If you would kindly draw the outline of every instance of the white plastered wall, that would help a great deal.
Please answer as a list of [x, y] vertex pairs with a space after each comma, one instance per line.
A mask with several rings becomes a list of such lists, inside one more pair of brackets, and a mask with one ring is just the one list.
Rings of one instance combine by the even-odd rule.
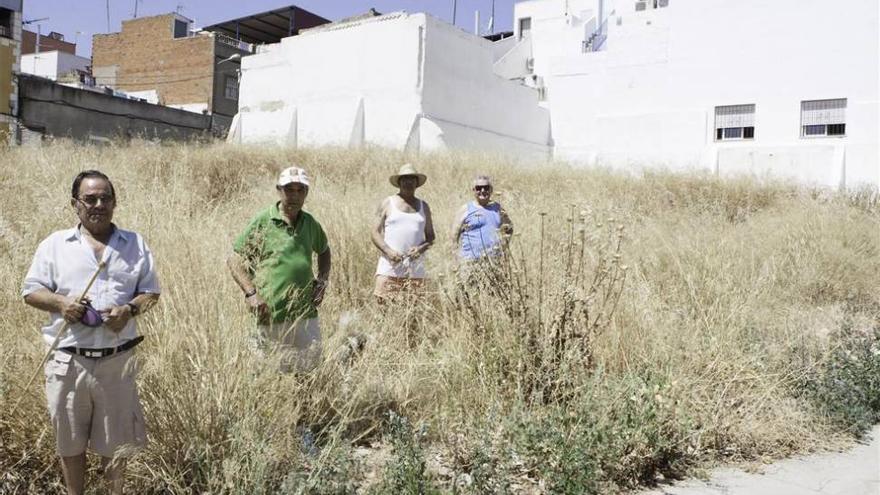
[[405, 16], [385, 17], [308, 31], [298, 36], [283, 39], [279, 44], [271, 45], [263, 52], [243, 59], [239, 103], [241, 141], [271, 141], [296, 145], [358, 145], [361, 139], [382, 145], [400, 147], [405, 144], [416, 115], [420, 113], [419, 96], [419, 78], [420, 24], [417, 19]]
[[550, 150], [549, 114], [537, 105], [537, 91], [493, 74], [495, 55], [492, 43], [423, 14], [396, 13], [339, 25], [327, 25], [290, 38], [243, 59], [239, 111], [231, 136], [233, 141], [249, 142], [268, 141], [303, 146], [337, 145], [356, 146], [369, 143], [414, 151], [455, 148], [472, 148], [547, 158]]
[[[787, 0], [764, 1], [670, 0], [667, 8], [635, 13], [631, 2], [619, 3], [608, 24], [608, 39], [602, 52], [555, 56], [541, 63], [536, 59], [545, 47], [535, 45], [536, 69], [544, 66], [557, 157], [625, 168], [663, 166], [678, 170], [700, 168], [727, 174], [746, 173], [793, 178], [807, 183], [853, 187], [880, 182], [880, 161], [878, 157], [878, 60], [878, 2], [874, 0], [842, 0], [834, 2]], [[846, 137], [801, 138], [800, 133], [800, 105], [802, 100], [847, 98]], [[755, 103], [755, 139], [739, 141], [714, 141], [714, 106]], [[540, 26], [533, 24], [533, 42], [541, 43]]]
[[21, 60], [21, 68], [22, 72], [39, 76], [54, 80], [72, 70], [87, 70], [91, 62], [88, 58], [76, 56], [65, 52], [55, 51], [48, 51], [38, 53], [22, 55]]
[[493, 70], [494, 60], [493, 43], [465, 32], [446, 23], [428, 16], [425, 61], [424, 65], [423, 114], [433, 125], [422, 125], [422, 145], [434, 148], [474, 149], [522, 156], [529, 159], [545, 159], [549, 157], [551, 141], [548, 112], [538, 105], [538, 94], [536, 90], [525, 86], [519, 82], [499, 77]]

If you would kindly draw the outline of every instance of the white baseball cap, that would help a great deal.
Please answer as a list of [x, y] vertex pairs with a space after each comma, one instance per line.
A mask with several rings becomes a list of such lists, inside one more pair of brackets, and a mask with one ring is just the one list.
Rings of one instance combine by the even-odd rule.
[[290, 167], [283, 170], [280, 174], [276, 185], [280, 187], [293, 183], [299, 183], [309, 187], [310, 185], [310, 180], [305, 170], [298, 167]]

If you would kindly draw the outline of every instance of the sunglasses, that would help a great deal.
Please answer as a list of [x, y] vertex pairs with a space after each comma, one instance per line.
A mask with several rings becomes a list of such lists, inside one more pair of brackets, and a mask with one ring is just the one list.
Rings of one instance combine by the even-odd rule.
[[476, 185], [478, 186], [474, 186], [474, 190], [478, 192], [489, 192], [493, 189], [491, 185]]
[[87, 196], [79, 197], [75, 198], [76, 200], [89, 207], [93, 207], [97, 205], [99, 201], [105, 204], [112, 202], [115, 198], [110, 195], [85, 195]]

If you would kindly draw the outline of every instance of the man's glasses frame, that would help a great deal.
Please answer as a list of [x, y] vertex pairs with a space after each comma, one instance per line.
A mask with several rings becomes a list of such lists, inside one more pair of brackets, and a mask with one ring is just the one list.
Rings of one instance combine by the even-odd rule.
[[82, 204], [87, 207], [93, 207], [97, 205], [99, 200], [103, 204], [107, 204], [115, 201], [115, 197], [111, 195], [102, 195], [94, 196], [88, 195], [83, 197], [75, 197], [74, 199]]
[[492, 186], [490, 185], [478, 185], [473, 187], [474, 191], [478, 192], [482, 191], [491, 192], [492, 190]]

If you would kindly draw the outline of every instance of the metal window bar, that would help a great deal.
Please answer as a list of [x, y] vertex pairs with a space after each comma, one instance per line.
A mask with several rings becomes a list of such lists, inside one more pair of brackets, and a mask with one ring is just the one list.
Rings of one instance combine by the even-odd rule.
[[249, 54], [254, 52], [252, 44], [241, 41], [219, 32], [215, 32], [214, 35], [215, 39], [219, 42], [248, 52]]
[[601, 50], [607, 38], [607, 25], [608, 17], [601, 22], [599, 26], [587, 39], [582, 41], [582, 53], [596, 52]]
[[801, 108], [801, 112], [802, 126], [837, 124], [844, 124], [846, 120], [845, 116], [847, 103], [847, 99], [834, 99], [822, 100], [802, 101]]
[[224, 94], [225, 98], [233, 100], [237, 100], [239, 92], [239, 85], [238, 81], [237, 76], [228, 75], [225, 77], [225, 81]]
[[745, 105], [739, 105], [717, 106], [715, 109], [715, 128], [754, 127], [755, 104], [747, 104]]

